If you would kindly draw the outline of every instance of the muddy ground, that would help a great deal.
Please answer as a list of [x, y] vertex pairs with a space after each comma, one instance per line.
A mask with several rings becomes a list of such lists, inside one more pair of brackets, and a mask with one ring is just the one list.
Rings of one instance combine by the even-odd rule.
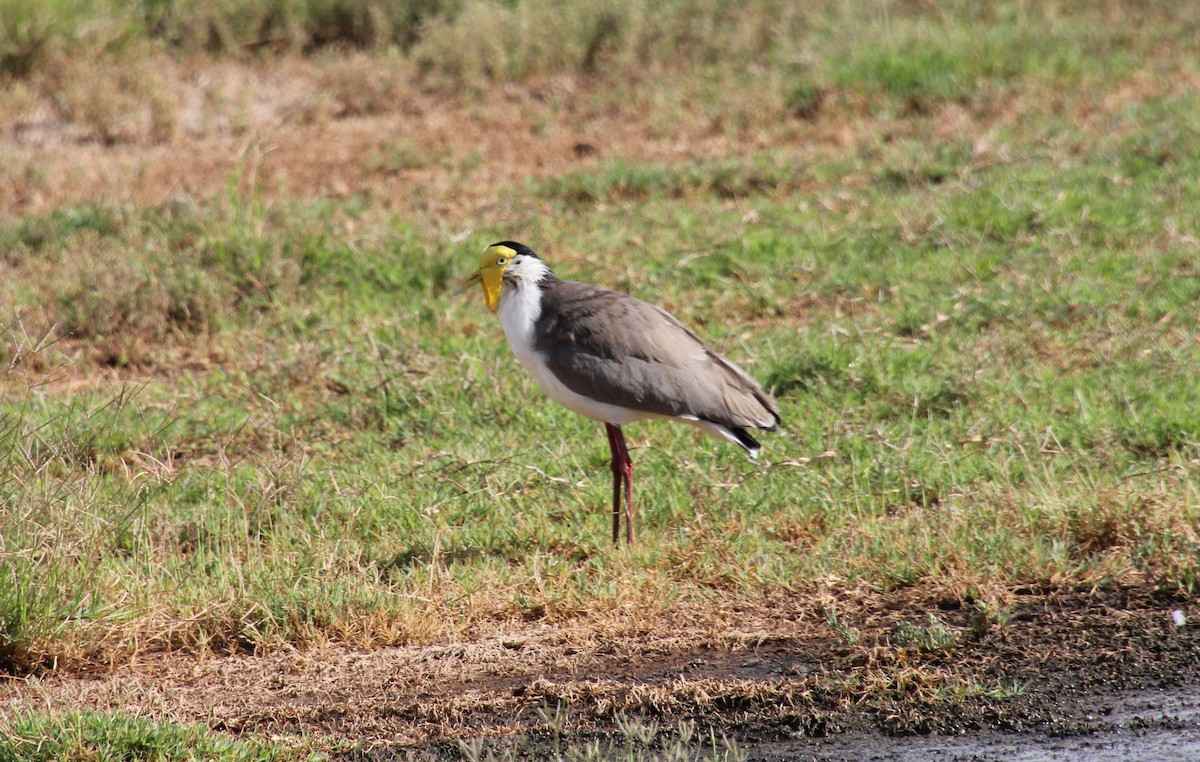
[[[135, 664], [101, 676], [51, 675], [9, 681], [0, 686], [3, 702], [15, 708], [115, 710], [206, 725], [224, 732], [303, 741], [350, 761], [407, 759], [415, 752], [460, 759], [460, 739], [481, 738], [512, 756], [538, 759], [567, 744], [625, 739], [630, 718], [667, 732], [651, 743], [664, 743], [683, 722], [718, 733], [753, 759], [936, 759], [1155, 758], [1200, 748], [1200, 626], [1175, 624], [1179, 615], [1200, 620], [1186, 599], [1147, 587], [1120, 587], [1105, 590], [1015, 590], [1003, 617], [981, 620], [976, 607], [957, 600], [873, 594], [842, 602], [836, 622], [810, 603], [776, 599], [729, 610], [726, 627], [689, 629], [687, 612], [650, 624], [644, 632], [605, 636], [592, 629], [545, 625], [513, 626], [476, 640], [356, 652], [330, 647], [305, 652], [202, 658], [181, 654], [149, 654]], [[911, 633], [930, 632], [932, 613], [941, 641], [915, 643]], [[562, 706], [568, 720], [556, 730], [555, 709]]]

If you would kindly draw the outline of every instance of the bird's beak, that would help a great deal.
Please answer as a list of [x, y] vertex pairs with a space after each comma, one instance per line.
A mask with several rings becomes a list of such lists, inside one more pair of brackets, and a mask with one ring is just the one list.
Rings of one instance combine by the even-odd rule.
[[497, 310], [502, 290], [503, 280], [503, 268], [493, 267], [481, 268], [476, 276], [481, 281], [487, 307], [493, 312]]
[[456, 297], [461, 295], [468, 290], [481, 282], [481, 276], [478, 271], [467, 277], [462, 279], [453, 293]]

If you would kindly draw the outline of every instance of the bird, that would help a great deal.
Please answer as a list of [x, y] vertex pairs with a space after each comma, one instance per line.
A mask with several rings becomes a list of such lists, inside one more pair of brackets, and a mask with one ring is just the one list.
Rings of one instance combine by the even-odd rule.
[[481, 285], [487, 309], [497, 314], [509, 346], [518, 361], [551, 399], [568, 409], [604, 424], [611, 452], [613, 480], [612, 543], [619, 544], [624, 489], [625, 541], [633, 545], [633, 467], [622, 427], [642, 419], [663, 418], [688, 423], [713, 436], [742, 447], [751, 458], [757, 457], [762, 446], [746, 429], [774, 431], [781, 423], [777, 401], [743, 369], [711, 348], [667, 311], [629, 295], [586, 283], [559, 279], [530, 247], [513, 241], [500, 241], [485, 248], [477, 271], [466, 280], [464, 288]]

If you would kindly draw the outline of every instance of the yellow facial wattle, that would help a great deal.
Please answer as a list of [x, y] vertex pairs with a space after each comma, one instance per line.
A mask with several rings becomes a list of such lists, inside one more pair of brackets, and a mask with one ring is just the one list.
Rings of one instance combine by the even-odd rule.
[[503, 276], [502, 270], [496, 267], [492, 267], [487, 269], [481, 270], [481, 282], [486, 304], [489, 310], [494, 312], [497, 310], [502, 290]]
[[486, 248], [481, 257], [481, 263], [478, 276], [481, 283], [488, 309], [495, 312], [498, 308], [502, 292], [504, 271], [509, 263], [516, 254], [514, 250], [506, 246], [494, 245]]

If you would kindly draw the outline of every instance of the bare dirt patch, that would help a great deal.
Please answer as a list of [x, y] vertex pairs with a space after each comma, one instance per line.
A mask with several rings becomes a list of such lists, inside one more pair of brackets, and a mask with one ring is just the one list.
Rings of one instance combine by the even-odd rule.
[[[641, 632], [605, 636], [593, 628], [514, 624], [482, 639], [358, 652], [331, 646], [307, 652], [201, 659], [176, 653], [153, 655], [130, 667], [102, 676], [51, 675], [8, 681], [0, 689], [9, 710], [103, 710], [205, 723], [224, 732], [300, 739], [333, 748], [355, 743], [350, 759], [388, 759], [415, 749], [454, 756], [457, 738], [484, 736], [549, 740], [545, 710], [562, 704], [569, 711], [568, 739], [610, 734], [620, 718], [636, 716], [667, 724], [684, 720], [719, 729], [763, 760], [799, 755], [850, 755], [850, 742], [929, 736], [945, 741], [951, 758], [956, 748], [948, 739], [974, 733], [985, 745], [1016, 733], [1049, 740], [1096, 734], [1108, 725], [1126, 727], [1171, 710], [1149, 707], [1155, 696], [1178, 698], [1181, 727], [1189, 728], [1191, 698], [1178, 688], [1200, 682], [1200, 627], [1175, 624], [1173, 613], [1191, 614], [1187, 600], [1146, 587], [1120, 587], [1097, 590], [1019, 590], [1011, 593], [1007, 623], [981, 628], [969, 605], [907, 594], [869, 595], [842, 604], [840, 626], [833, 626], [808, 598], [721, 605], [727, 624], [688, 628], [689, 612], [679, 611]], [[906, 624], [927, 621], [930, 613], [955, 638], [953, 647], [931, 650], [916, 647], [902, 636]], [[923, 749], [912, 741], [879, 752], [908, 748]]]

